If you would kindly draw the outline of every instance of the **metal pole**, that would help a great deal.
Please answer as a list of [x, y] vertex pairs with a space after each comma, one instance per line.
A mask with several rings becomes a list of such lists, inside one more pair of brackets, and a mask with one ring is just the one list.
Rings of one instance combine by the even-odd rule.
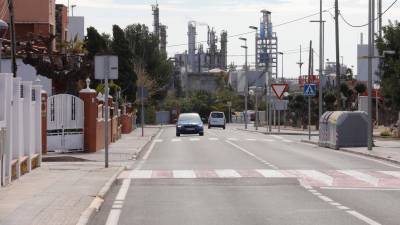
[[308, 97], [308, 126], [309, 140], [311, 140], [311, 97]]
[[9, 15], [10, 21], [10, 30], [11, 48], [11, 54], [12, 60], [11, 69], [14, 77], [18, 76], [17, 75], [16, 53], [16, 39], [15, 32], [14, 13], [14, 9], [13, 0], [8, 0]]
[[108, 78], [109, 74], [109, 58], [106, 58], [105, 63], [105, 97], [104, 101], [105, 107], [105, 125], [104, 129], [105, 135], [105, 168], [108, 168], [109, 166], [109, 158], [108, 141], [109, 137], [107, 136], [109, 135], [108, 128], [109, 123], [108, 125], [109, 114], [108, 110], [109, 110], [108, 104], [109, 90]]
[[278, 111], [278, 133], [280, 133], [281, 120], [280, 115], [281, 115], [281, 111], [279, 109]]
[[282, 57], [282, 58], [281, 73], [281, 78], [283, 83], [284, 81], [284, 54], [282, 51], [282, 55], [281, 53]]
[[322, 75], [323, 67], [323, 60], [324, 62], [323, 55], [323, 28], [322, 13], [323, 9], [322, 8], [322, 0], [320, 0], [320, 28], [319, 53], [319, 113], [318, 122], [321, 117], [323, 112], [323, 94], [322, 79], [323, 73]]
[[256, 112], [255, 117], [255, 127], [257, 131], [258, 129], [258, 90], [256, 89], [258, 89], [256, 86], [255, 97], [255, 114]]
[[372, 112], [372, 73], [373, 75], [372, 66], [372, 60], [374, 56], [374, 19], [375, 11], [374, 7], [375, 3], [375, 0], [370, 0], [369, 3], [369, 22], [368, 31], [369, 35], [368, 42], [369, 47], [368, 50], [368, 88], [367, 86], [368, 94], [368, 146], [368, 150], [372, 150], [373, 146], [373, 141]]
[[248, 129], [248, 111], [248, 79], [247, 75], [248, 71], [247, 60], [247, 40], [245, 43], [245, 83], [245, 112], [244, 116], [245, 124], [245, 129]]
[[0, 73], [2, 73], [2, 37], [0, 37]]
[[341, 90], [340, 92], [341, 78], [340, 58], [340, 54], [339, 43], [340, 45], [339, 38], [339, 9], [338, 0], [335, 0], [335, 28], [336, 56], [336, 87], [337, 91], [336, 95], [337, 105], [337, 110], [340, 111], [342, 107], [341, 106]]
[[378, 97], [378, 89], [375, 90], [376, 94], [375, 97], [376, 97], [375, 101], [376, 99], [376, 126], [379, 127], [379, 107], [378, 102], [379, 104]]
[[145, 124], [144, 119], [144, 88], [142, 84], [141, 89], [141, 123], [142, 137], [144, 137], [144, 122]]

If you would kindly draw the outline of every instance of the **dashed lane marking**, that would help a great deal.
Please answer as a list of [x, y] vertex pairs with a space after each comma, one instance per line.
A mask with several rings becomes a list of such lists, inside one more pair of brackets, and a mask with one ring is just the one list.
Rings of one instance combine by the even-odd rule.
[[355, 211], [351, 210], [346, 212], [361, 220], [365, 222], [370, 225], [381, 225], [381, 224], [361, 214]]
[[174, 138], [170, 140], [172, 141], [170, 142], [180, 142], [183, 140], [179, 138]]

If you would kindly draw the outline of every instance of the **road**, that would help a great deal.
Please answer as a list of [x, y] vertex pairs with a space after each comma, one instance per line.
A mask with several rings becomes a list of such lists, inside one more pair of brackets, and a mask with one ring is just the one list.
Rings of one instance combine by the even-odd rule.
[[121, 174], [118, 184], [107, 197], [101, 210], [90, 223], [94, 225], [179, 225], [203, 224], [212, 225], [249, 225], [274, 224], [278, 225], [324, 224], [375, 225], [379, 224], [396, 225], [400, 223], [400, 167], [389, 163], [346, 153], [318, 147], [300, 142], [301, 136], [267, 135], [236, 130], [237, 126], [229, 126], [227, 130], [217, 129], [206, 130], [204, 137], [192, 136], [175, 137], [175, 129], [171, 127], [163, 129], [155, 139], [141, 159], [137, 161], [132, 169]]

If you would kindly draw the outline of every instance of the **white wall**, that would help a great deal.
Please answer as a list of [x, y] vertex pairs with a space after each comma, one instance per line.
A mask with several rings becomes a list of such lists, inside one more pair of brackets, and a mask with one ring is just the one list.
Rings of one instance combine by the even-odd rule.
[[72, 16], [68, 17], [68, 28], [67, 41], [73, 41], [75, 37], [76, 35], [80, 41], [84, 40], [85, 31], [84, 22], [84, 17], [80, 16], [75, 16], [71, 17]]
[[[363, 57], [368, 56], [368, 45], [358, 45], [357, 50], [357, 58], [358, 56], [357, 63], [357, 69], [358, 67], [357, 76], [357, 80], [364, 81], [368, 81], [368, 59], [366, 58], [360, 58]], [[379, 59], [375, 58], [371, 61], [373, 61], [372, 65], [373, 71], [373, 82], [378, 81], [380, 80], [378, 76], [376, 75], [378, 71], [379, 61]], [[378, 52], [376, 48], [375, 51], [375, 56], [378, 56]]]
[[[17, 66], [18, 68], [17, 73], [17, 77], [21, 77], [22, 81], [31, 81], [35, 83], [36, 85], [37, 75], [35, 68], [29, 65], [23, 63], [22, 59], [17, 59]], [[52, 80], [46, 77], [39, 75], [40, 82], [39, 85], [41, 85], [43, 90], [45, 90], [48, 94], [50, 97], [52, 94]], [[2, 64], [2, 72], [5, 73], [11, 73], [11, 60], [9, 59], [2, 59], [1, 66]]]

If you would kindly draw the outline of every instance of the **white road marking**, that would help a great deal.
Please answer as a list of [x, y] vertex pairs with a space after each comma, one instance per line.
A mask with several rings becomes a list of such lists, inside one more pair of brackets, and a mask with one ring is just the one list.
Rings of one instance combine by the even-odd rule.
[[179, 179], [189, 179], [196, 178], [196, 175], [193, 170], [174, 170], [173, 173], [173, 177]]
[[292, 143], [293, 141], [286, 139], [282, 139], [283, 141], [284, 142], [288, 143]]
[[242, 176], [234, 170], [229, 170], [229, 169], [227, 170], [215, 170], [215, 173], [219, 176], [217, 177], [224, 178], [239, 178]]
[[280, 140], [285, 139], [283, 137], [276, 135], [269, 135], [272, 137], [278, 139], [282, 139]]
[[283, 178], [288, 177], [279, 171], [275, 170], [256, 170], [256, 171], [264, 176], [264, 177], [269, 178]]
[[163, 142], [163, 140], [161, 139], [157, 139], [155, 140], [154, 141], [154, 142], [159, 143]]
[[198, 138], [191, 138], [188, 140], [193, 141], [200, 141], [200, 139]]
[[318, 171], [312, 170], [298, 170], [298, 172], [312, 179], [325, 184], [328, 186], [332, 186], [333, 184], [333, 179], [332, 177]]
[[263, 141], [268, 142], [275, 142], [275, 140], [271, 139], [263, 139]]
[[321, 189], [334, 190], [352, 190], [369, 191], [400, 191], [400, 188], [370, 188], [354, 187], [320, 187]]
[[229, 138], [226, 140], [233, 141], [238, 141], [238, 139], [236, 138]]
[[208, 138], [208, 140], [213, 141], [218, 141], [220, 139], [216, 138]]
[[370, 175], [358, 171], [352, 170], [338, 170], [338, 172], [345, 174], [354, 178], [358, 180], [363, 181], [367, 183], [371, 184], [374, 186], [378, 186], [379, 182], [379, 178], [374, 177]]
[[380, 173], [384, 173], [384, 174], [392, 176], [398, 178], [400, 178], [400, 171], [379, 171]]
[[248, 141], [257, 141], [257, 139], [245, 139]]
[[339, 209], [344, 210], [349, 210], [349, 208], [345, 206], [340, 206], [342, 205], [336, 207]]
[[328, 203], [334, 206], [343, 206], [339, 203], [335, 202], [332, 202]]
[[152, 171], [150, 170], [132, 170], [129, 177], [133, 179], [148, 179], [152, 177]]
[[180, 142], [183, 140], [179, 138], [174, 138], [170, 140], [173, 142]]
[[[251, 156], [264, 164], [268, 162], [254, 154], [245, 149], [234, 143], [228, 140], [226, 142], [231, 145], [243, 152]], [[270, 163], [269, 162], [269, 166], [274, 169], [278, 169], [279, 168], [275, 166]]]
[[[145, 154], [142, 159], [145, 160], [147, 160], [149, 157], [155, 146], [155, 143], [158, 143], [155, 141], [153, 141], [150, 146], [146, 153]], [[164, 131], [163, 129], [156, 135], [155, 140], [159, 140], [159, 138], [163, 132]]]
[[106, 225], [117, 225], [118, 223], [121, 212], [121, 209], [112, 209], [109, 214], [106, 222]]
[[333, 200], [325, 196], [319, 196], [319, 198], [326, 202], [333, 202]]
[[352, 211], [348, 211], [346, 212], [361, 220], [365, 222], [370, 225], [381, 225], [381, 224], [361, 214], [355, 211], [351, 210]]
[[128, 190], [130, 186], [131, 180], [129, 179], [124, 179], [121, 187], [117, 195], [115, 200], [117, 200], [124, 201], [126, 197]]
[[121, 205], [117, 205], [116, 204], [112, 205], [112, 208], [115, 209], [122, 209], [123, 206]]

